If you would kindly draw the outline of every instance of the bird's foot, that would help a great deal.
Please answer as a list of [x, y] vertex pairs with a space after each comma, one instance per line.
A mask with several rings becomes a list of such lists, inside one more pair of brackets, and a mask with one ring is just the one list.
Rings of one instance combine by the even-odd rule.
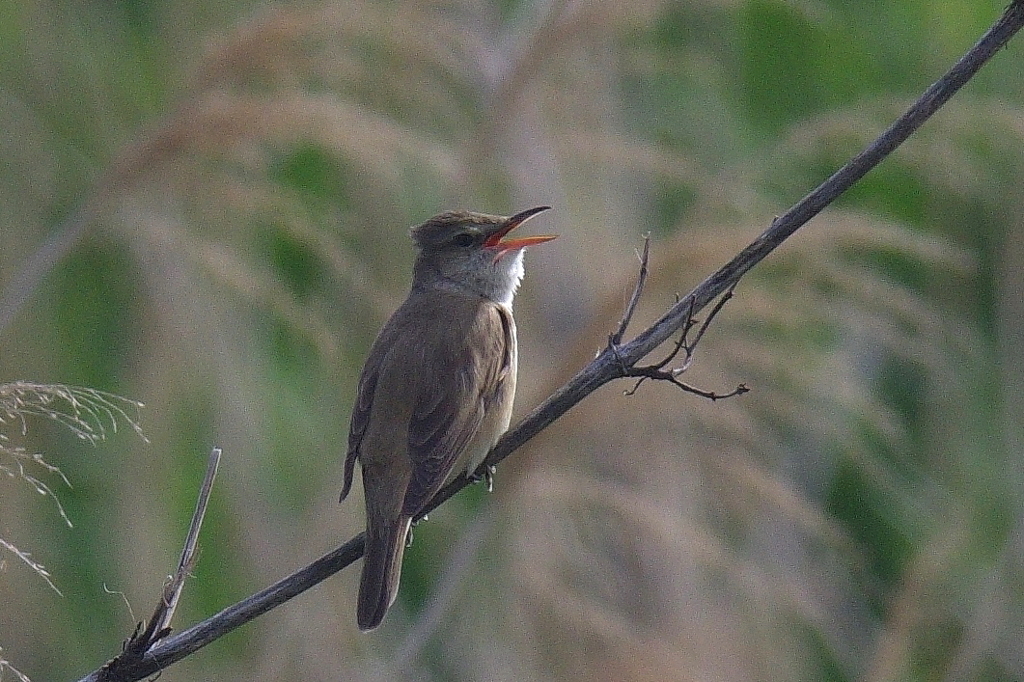
[[482, 481], [485, 481], [487, 492], [493, 492], [493, 482], [496, 471], [496, 467], [493, 465], [488, 465], [482, 474], [473, 474], [469, 476], [469, 480], [474, 483]]

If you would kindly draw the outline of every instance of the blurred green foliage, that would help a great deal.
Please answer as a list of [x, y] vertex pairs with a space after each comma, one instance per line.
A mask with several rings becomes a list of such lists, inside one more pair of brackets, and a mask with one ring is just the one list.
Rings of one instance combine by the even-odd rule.
[[[642, 232], [656, 236], [654, 269], [677, 258], [688, 264], [651, 305], [666, 305], [741, 245], [871, 139], [967, 48], [1004, 7], [1000, 2], [742, 0], [735, 3], [306, 3], [299, 5], [124, 1], [63, 4], [5, 0], [0, 6], [0, 295], [6, 296], [32, 258], [82, 210], [90, 216], [87, 234], [41, 265], [41, 280], [0, 337], [0, 383], [31, 378], [94, 387], [143, 400], [147, 445], [123, 428], [93, 447], [50, 425], [5, 423], [7, 436], [63, 470], [71, 489], [29, 465], [65, 505], [73, 530], [16, 474], [0, 483], [0, 535], [49, 568], [62, 598], [15, 558], [0, 553], [0, 659], [38, 680], [76, 679], [102, 664], [150, 611], [177, 557], [209, 447], [223, 445], [225, 460], [176, 629], [183, 628], [301, 566], [361, 529], [361, 492], [337, 505], [354, 382], [375, 331], [404, 294], [412, 256], [407, 227], [456, 205], [501, 213], [550, 202], [559, 242], [531, 259], [519, 311], [525, 366], [519, 413], [575, 368], [613, 326], [633, 275], [630, 255]], [[554, 461], [538, 457], [499, 473], [498, 483], [533, 503], [470, 491], [416, 530], [396, 614], [370, 639], [354, 633], [355, 567], [161, 674], [164, 679], [310, 679], [315, 677], [447, 679], [1021, 679], [1021, 637], [1019, 467], [1021, 290], [1022, 50], [1017, 39], [923, 130], [747, 279], [723, 314], [726, 333], [705, 343], [714, 382], [751, 381], [759, 395], [714, 412], [674, 393], [657, 394], [671, 420], [600, 394], [589, 399], [610, 411], [585, 428], [561, 431]], [[587, 506], [578, 533], [528, 474], [558, 465], [580, 482], [566, 497], [603, 485], [677, 517], [666, 528], [615, 523]], [[435, 631], [420, 622], [467, 521], [486, 507], [508, 523], [489, 543]], [[746, 490], [699, 457], [718, 448], [720, 465], [749, 465], [760, 485]], [[589, 551], [621, 569], [625, 584], [584, 561], [546, 568], [544, 561]], [[636, 465], [656, 452], [675, 468], [650, 472]], [[668, 504], [654, 491], [679, 476]]]

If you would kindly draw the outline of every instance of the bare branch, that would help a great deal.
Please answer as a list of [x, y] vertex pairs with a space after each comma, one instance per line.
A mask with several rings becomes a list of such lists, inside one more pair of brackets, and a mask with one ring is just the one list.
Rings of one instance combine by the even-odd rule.
[[[599, 387], [622, 376], [622, 365], [633, 366], [686, 326], [708, 304], [734, 287], [741, 277], [891, 153], [958, 91], [1024, 24], [1024, 0], [1013, 0], [1000, 18], [968, 52], [875, 141], [769, 226], [756, 240], [667, 311], [658, 321], [627, 344], [606, 349], [500, 439], [478, 471], [480, 477]], [[356, 561], [364, 551], [363, 533], [295, 573], [154, 647], [138, 664], [122, 671], [121, 680], [138, 680], [176, 662], [214, 640], [306, 590]], [[423, 510], [423, 517], [472, 482], [472, 477], [462, 475], [443, 488]], [[79, 682], [96, 682], [104, 679], [98, 670]]]

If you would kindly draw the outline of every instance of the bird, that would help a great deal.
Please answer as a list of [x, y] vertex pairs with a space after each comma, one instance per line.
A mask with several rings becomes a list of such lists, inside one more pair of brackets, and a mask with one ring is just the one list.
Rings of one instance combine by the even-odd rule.
[[357, 626], [364, 632], [377, 628], [397, 596], [403, 555], [410, 527], [442, 485], [462, 472], [472, 475], [511, 422], [518, 367], [517, 334], [511, 306], [524, 273], [524, 249], [557, 238], [551, 235], [504, 238], [513, 230], [550, 206], [540, 206], [507, 217], [461, 210], [444, 212], [409, 230], [417, 251], [410, 293], [377, 334], [361, 373], [351, 418], [341, 501], [349, 495], [357, 459], [362, 473], [366, 515], [365, 548], [357, 602]]

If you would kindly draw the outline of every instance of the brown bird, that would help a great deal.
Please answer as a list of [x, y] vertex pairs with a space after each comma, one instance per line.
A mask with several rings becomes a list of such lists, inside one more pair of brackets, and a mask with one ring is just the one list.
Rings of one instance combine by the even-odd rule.
[[361, 465], [366, 511], [365, 553], [358, 598], [357, 624], [364, 632], [378, 627], [396, 597], [409, 524], [449, 479], [461, 472], [473, 473], [510, 423], [517, 377], [517, 339], [511, 304], [523, 274], [523, 248], [556, 238], [548, 235], [502, 240], [510, 231], [549, 207], [543, 206], [505, 217], [462, 211], [445, 212], [410, 230], [418, 251], [409, 295], [378, 334], [361, 374], [351, 421], [341, 500], [349, 493], [357, 458]]

